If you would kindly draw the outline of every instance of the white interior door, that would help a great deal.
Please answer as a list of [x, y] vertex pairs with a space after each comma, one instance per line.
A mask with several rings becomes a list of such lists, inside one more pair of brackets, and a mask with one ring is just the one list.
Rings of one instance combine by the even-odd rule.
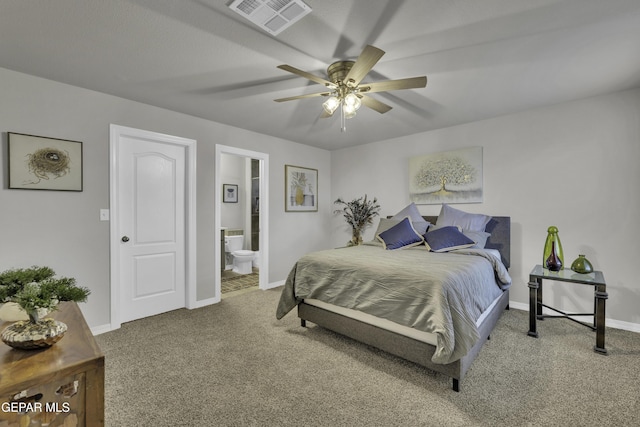
[[188, 157], [187, 146], [175, 143], [172, 137], [145, 131], [129, 130], [112, 137], [112, 143], [116, 143], [115, 156], [116, 171], [115, 212], [116, 221], [112, 225], [113, 245], [117, 245], [118, 268], [111, 274], [116, 274], [119, 291], [112, 303], [117, 304], [118, 323], [137, 319], [184, 307], [186, 302], [186, 233], [187, 163]]

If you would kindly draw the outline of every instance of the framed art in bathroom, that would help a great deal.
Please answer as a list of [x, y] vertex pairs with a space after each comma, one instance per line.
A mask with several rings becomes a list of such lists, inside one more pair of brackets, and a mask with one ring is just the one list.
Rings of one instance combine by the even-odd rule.
[[226, 203], [237, 203], [238, 201], [238, 185], [230, 184], [223, 184], [223, 202]]
[[8, 132], [8, 153], [9, 189], [51, 190], [68, 191], [83, 191], [83, 169], [82, 142], [45, 137]]
[[290, 165], [285, 165], [285, 212], [318, 212], [318, 170], [314, 169]]

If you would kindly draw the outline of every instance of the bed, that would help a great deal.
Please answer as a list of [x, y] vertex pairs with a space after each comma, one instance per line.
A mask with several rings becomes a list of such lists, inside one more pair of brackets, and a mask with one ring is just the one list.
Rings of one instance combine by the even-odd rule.
[[[476, 247], [458, 249], [443, 253], [429, 252], [424, 245], [398, 250], [388, 250], [373, 242], [359, 246], [315, 252], [302, 257], [293, 268], [286, 281], [277, 310], [277, 318], [281, 318], [295, 307], [304, 328], [307, 321], [418, 364], [452, 378], [452, 387], [455, 392], [460, 391], [460, 383], [495, 326], [503, 311], [508, 308], [510, 279], [507, 270], [510, 265], [510, 217], [491, 217], [484, 230], [490, 234], [483, 250]], [[437, 217], [425, 216], [424, 220], [436, 225]]]

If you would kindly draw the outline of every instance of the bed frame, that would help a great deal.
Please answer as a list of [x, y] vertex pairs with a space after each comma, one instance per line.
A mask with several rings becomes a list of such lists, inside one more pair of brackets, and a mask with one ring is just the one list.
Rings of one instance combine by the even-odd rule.
[[[490, 334], [504, 310], [509, 309], [509, 291], [505, 290], [479, 328], [479, 339], [471, 350], [462, 358], [449, 364], [434, 364], [431, 359], [435, 351], [435, 346], [335, 313], [301, 302], [298, 306], [298, 316], [301, 320], [301, 326], [306, 327], [306, 320], [317, 325], [392, 354], [448, 376], [452, 378], [452, 389], [458, 393], [460, 389], [460, 382], [476, 357], [479, 353], [485, 341], [490, 339]], [[504, 265], [509, 269], [510, 263], [510, 217], [493, 217], [485, 229], [492, 235], [487, 242], [486, 248], [496, 249], [500, 251]], [[437, 217], [425, 216], [426, 220], [435, 225]]]

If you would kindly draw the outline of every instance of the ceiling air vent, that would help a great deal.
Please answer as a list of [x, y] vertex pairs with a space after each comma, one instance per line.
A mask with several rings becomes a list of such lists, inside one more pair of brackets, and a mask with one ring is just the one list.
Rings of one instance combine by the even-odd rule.
[[231, 9], [269, 33], [275, 36], [287, 28], [312, 11], [310, 7], [301, 0], [234, 0], [229, 6]]

